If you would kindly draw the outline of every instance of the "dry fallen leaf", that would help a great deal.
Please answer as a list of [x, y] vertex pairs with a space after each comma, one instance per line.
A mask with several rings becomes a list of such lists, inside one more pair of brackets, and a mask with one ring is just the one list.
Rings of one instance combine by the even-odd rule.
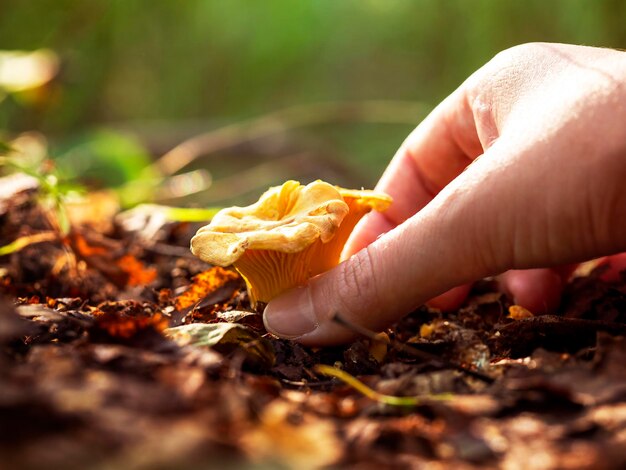
[[246, 359], [249, 363], [263, 367], [271, 367], [275, 360], [274, 353], [271, 343], [246, 326], [234, 323], [213, 323], [209, 324], [199, 323], [194, 323], [165, 329], [165, 335], [181, 346], [211, 347], [219, 352], [227, 354], [235, 350], [243, 351]]
[[0, 216], [5, 214], [10, 209], [12, 205], [16, 205], [25, 200], [34, 192], [39, 188], [39, 183], [37, 179], [31, 176], [20, 173], [16, 173], [9, 175], [0, 177]]
[[144, 263], [131, 254], [127, 253], [120, 257], [116, 257], [112, 251], [118, 249], [118, 242], [100, 236], [97, 241], [89, 239], [79, 232], [73, 232], [69, 239], [70, 244], [77, 256], [86, 261], [88, 265], [95, 269], [105, 276], [119, 287], [130, 286], [139, 286], [149, 284], [155, 280], [157, 276], [157, 272], [155, 268], [149, 267], [145, 267]]
[[289, 468], [300, 469], [314, 469], [336, 464], [343, 454], [341, 442], [337, 436], [335, 427], [330, 420], [323, 420], [313, 415], [297, 412], [291, 403], [277, 399], [270, 403], [263, 411], [260, 417], [260, 422], [257, 426], [243, 434], [241, 441], [244, 450], [251, 459], [256, 462], [273, 463], [284, 465]]
[[72, 226], [90, 225], [95, 230], [101, 233], [109, 233], [113, 228], [113, 217], [120, 209], [119, 198], [115, 192], [110, 190], [96, 191], [90, 192], [78, 198], [71, 199], [66, 202], [65, 206], [69, 220]]
[[159, 313], [151, 315], [145, 314], [126, 314], [115, 311], [103, 311], [99, 310], [94, 313], [96, 321], [91, 335], [99, 336], [103, 333], [112, 339], [128, 340], [143, 333], [160, 333], [165, 330], [168, 324], [168, 319]]
[[419, 333], [421, 338], [423, 338], [428, 339], [433, 333], [435, 329], [434, 325], [429, 323], [425, 323], [420, 326], [420, 328]]
[[369, 348], [369, 352], [370, 356], [374, 358], [379, 364], [383, 363], [388, 351], [388, 346], [390, 341], [388, 336], [386, 332], [381, 332], [376, 335], [376, 340], [372, 341]]
[[523, 307], [519, 305], [513, 305], [508, 308], [509, 313], [508, 317], [515, 320], [519, 320], [534, 317], [533, 313]]
[[176, 298], [176, 310], [181, 310], [192, 306], [218, 289], [231, 281], [237, 281], [241, 278], [236, 272], [216, 266], [195, 276], [191, 285], [185, 292]]
[[157, 278], [157, 270], [153, 268], [146, 268], [143, 263], [129, 253], [116, 261], [116, 264], [128, 275], [127, 286], [138, 286], [150, 284]]

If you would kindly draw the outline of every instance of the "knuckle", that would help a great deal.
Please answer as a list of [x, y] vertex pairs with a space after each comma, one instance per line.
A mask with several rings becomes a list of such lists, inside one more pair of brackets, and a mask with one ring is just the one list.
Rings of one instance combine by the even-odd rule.
[[506, 66], [517, 63], [522, 59], [527, 59], [545, 51], [546, 44], [537, 42], [530, 42], [513, 46], [503, 50], [494, 55], [494, 56], [489, 63], [500, 66]]
[[547, 53], [545, 44], [539, 43], [524, 43], [503, 50], [497, 53], [482, 67], [468, 79], [467, 86], [470, 91], [480, 90], [486, 85], [496, 86], [501, 81], [506, 80], [510, 80], [511, 76], [521, 70], [525, 70], [534, 59], [539, 55]]
[[498, 117], [503, 111], [507, 111], [516, 101], [521, 87], [527, 86], [520, 81], [520, 77], [526, 77], [543, 62], [536, 59], [550, 53], [545, 44], [537, 43], [525, 43], [504, 50], [498, 53], [482, 67], [469, 77], [464, 84], [468, 102], [478, 126], [494, 137], [499, 133], [498, 129], [501, 124]]

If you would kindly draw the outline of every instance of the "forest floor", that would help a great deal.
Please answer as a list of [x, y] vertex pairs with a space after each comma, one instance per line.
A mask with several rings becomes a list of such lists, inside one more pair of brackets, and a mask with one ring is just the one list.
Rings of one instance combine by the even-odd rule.
[[488, 279], [478, 284], [466, 304], [456, 312], [443, 313], [422, 306], [376, 339], [364, 338], [343, 347], [312, 349], [267, 335], [259, 314], [250, 310], [243, 282], [234, 272], [207, 265], [189, 254], [189, 240], [199, 225], [170, 222], [144, 214], [124, 219], [93, 219], [91, 224], [75, 225], [67, 236], [51, 229], [49, 212], [43, 210], [32, 187], [0, 196], [0, 247], [22, 239], [0, 261], [0, 467], [9, 469], [50, 468], [248, 468], [261, 464], [266, 468], [532, 468], [539, 469], [626, 468], [626, 281], [605, 282], [600, 268], [575, 277], [569, 282], [561, 309], [552, 315], [536, 316], [513, 306]]

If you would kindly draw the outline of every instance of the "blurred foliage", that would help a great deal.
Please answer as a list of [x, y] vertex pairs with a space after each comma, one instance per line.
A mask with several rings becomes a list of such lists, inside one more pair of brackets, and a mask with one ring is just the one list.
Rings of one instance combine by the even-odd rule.
[[[619, 0], [471, 0], [189, 0], [182, 2], [171, 0], [142, 1], [130, 0], [2, 0], [0, 19], [0, 49], [32, 51], [42, 49], [55, 51], [60, 63], [59, 75], [32, 94], [26, 103], [15, 93], [0, 101], [0, 128], [11, 136], [34, 129], [47, 135], [53, 153], [77, 172], [85, 170], [88, 178], [98, 176], [103, 184], [115, 184], [141, 174], [149, 156], [158, 157], [183, 140], [194, 135], [287, 107], [325, 102], [390, 100], [434, 106], [498, 51], [528, 41], [551, 41], [626, 48], [626, 2]], [[261, 139], [254, 148], [247, 146], [215, 152], [223, 157], [201, 163], [216, 168], [240, 160], [243, 167], [276, 154], [287, 155], [307, 150], [347, 164], [346, 170], [357, 174], [354, 180], [370, 186], [406, 135], [424, 117], [423, 113], [406, 123], [320, 123], [291, 131], [281, 139]]]
[[[39, 134], [31, 133], [25, 133], [10, 143], [0, 141], [0, 177], [9, 174], [18, 173], [18, 175], [34, 181], [39, 190], [39, 196], [40, 202], [46, 211], [50, 224], [62, 234], [69, 234], [70, 224], [66, 209], [66, 201], [73, 196], [78, 196], [83, 192], [83, 188], [72, 181], [63, 178], [51, 160], [47, 158], [45, 140]], [[20, 242], [13, 247], [20, 249]], [[2, 251], [6, 254], [13, 251]]]
[[52, 150], [53, 154], [59, 155], [56, 160], [59, 168], [68, 178], [81, 178], [95, 186], [100, 185], [107, 187], [118, 187], [132, 179], [139, 177], [154, 178], [158, 176], [150, 168], [151, 156], [138, 140], [131, 135], [127, 135], [103, 129], [73, 136], [65, 140], [62, 145]]

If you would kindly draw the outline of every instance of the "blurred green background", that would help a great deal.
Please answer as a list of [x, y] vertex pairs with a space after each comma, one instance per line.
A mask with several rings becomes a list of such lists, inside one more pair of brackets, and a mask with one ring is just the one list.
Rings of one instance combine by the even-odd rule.
[[[537, 0], [533, 1], [471, 0], [152, 0], [2, 0], [0, 8], [0, 50], [52, 50], [58, 59], [58, 69], [52, 81], [34, 90], [6, 93], [0, 97], [0, 131], [6, 140], [32, 130], [45, 136], [49, 154], [58, 159], [60, 169], [95, 186], [118, 186], [136, 178], [154, 182], [158, 190], [137, 196], [136, 200], [155, 198], [179, 204], [211, 204], [252, 198], [258, 189], [293, 176], [304, 181], [320, 177], [342, 185], [372, 186], [405, 136], [429, 110], [500, 50], [528, 41], [549, 41], [626, 48], [626, 2], [619, 0]], [[193, 136], [201, 136], [160, 160], [163, 155]], [[163, 180], [160, 175], [187, 173], [177, 180]]]

